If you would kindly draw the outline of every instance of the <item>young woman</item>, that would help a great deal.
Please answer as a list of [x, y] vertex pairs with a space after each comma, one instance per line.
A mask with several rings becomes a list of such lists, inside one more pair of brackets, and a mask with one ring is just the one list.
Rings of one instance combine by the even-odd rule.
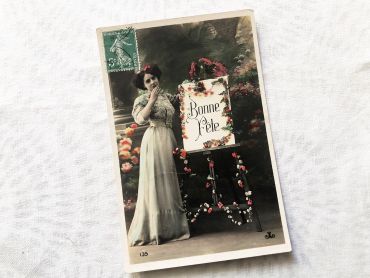
[[130, 246], [150, 244], [160, 244], [167, 241], [180, 240], [190, 238], [189, 229], [185, 213], [182, 207], [182, 202], [174, 160], [172, 152], [175, 147], [176, 142], [172, 129], [172, 117], [174, 112], [174, 108], [171, 103], [175, 98], [159, 87], [159, 83], [161, 72], [157, 65], [146, 65], [143, 70], [136, 74], [134, 82], [137, 88], [148, 91], [136, 98], [134, 103], [132, 114], [136, 123], [141, 124], [149, 123], [149, 126], [145, 132], [141, 143], [140, 166], [140, 171], [137, 202], [134, 217], [129, 230], [128, 239]]

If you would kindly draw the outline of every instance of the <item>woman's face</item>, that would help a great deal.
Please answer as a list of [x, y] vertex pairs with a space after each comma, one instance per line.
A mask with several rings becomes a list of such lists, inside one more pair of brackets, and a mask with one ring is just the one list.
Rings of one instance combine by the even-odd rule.
[[146, 73], [143, 78], [145, 88], [149, 91], [151, 91], [159, 85], [159, 81], [157, 77], [153, 75], [152, 74]]

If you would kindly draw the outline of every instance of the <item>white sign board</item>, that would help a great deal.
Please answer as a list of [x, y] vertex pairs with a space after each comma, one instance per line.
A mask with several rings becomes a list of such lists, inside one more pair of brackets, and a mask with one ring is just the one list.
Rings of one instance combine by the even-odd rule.
[[179, 85], [180, 97], [181, 104], [180, 111], [184, 149], [188, 151], [203, 150], [209, 148], [231, 145], [235, 144], [235, 138], [232, 132], [232, 122], [230, 100], [228, 90], [228, 77], [224, 76], [219, 78], [186, 83]]

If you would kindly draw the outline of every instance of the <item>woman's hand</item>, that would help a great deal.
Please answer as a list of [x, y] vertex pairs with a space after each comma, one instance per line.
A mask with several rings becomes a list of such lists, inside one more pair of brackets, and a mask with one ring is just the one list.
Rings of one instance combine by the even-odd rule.
[[153, 103], [157, 100], [160, 90], [159, 86], [156, 86], [150, 93], [149, 101]]
[[158, 97], [160, 90], [160, 89], [158, 85], [149, 92], [150, 94], [149, 99], [147, 104], [141, 111], [138, 116], [139, 118], [140, 116], [143, 121], [147, 121], [149, 118], [152, 108]]

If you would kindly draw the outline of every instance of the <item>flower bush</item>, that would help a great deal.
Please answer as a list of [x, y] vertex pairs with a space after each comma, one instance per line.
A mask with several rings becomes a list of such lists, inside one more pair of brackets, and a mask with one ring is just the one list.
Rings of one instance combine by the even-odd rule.
[[136, 202], [136, 198], [138, 182], [138, 177], [140, 158], [140, 146], [134, 146], [134, 143], [131, 137], [133, 136], [138, 125], [134, 123], [129, 126], [125, 128], [121, 134], [117, 135], [117, 142], [121, 175], [121, 180], [124, 185], [124, 194], [125, 198], [124, 203], [125, 208], [130, 209], [132, 204]]

